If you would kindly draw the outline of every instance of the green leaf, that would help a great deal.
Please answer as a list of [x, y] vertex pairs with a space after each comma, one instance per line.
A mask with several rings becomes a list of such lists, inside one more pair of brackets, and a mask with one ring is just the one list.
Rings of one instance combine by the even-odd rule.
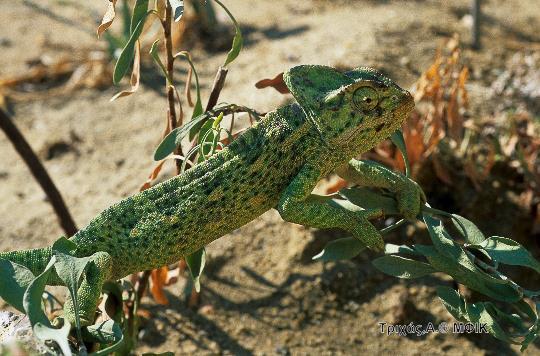
[[189, 268], [191, 276], [193, 280], [196, 291], [200, 293], [200, 277], [203, 271], [205, 265], [206, 253], [204, 248], [202, 248], [190, 255], [185, 257], [186, 262]]
[[36, 325], [38, 322], [48, 327], [52, 327], [47, 317], [42, 309], [42, 296], [49, 276], [56, 261], [56, 257], [53, 255], [43, 272], [32, 281], [26, 290], [23, 297], [23, 306], [32, 326]]
[[491, 302], [484, 302], [484, 305], [489, 314], [493, 317], [498, 320], [504, 320], [507, 324], [511, 325], [522, 335], [526, 333], [527, 329], [519, 315], [515, 314], [511, 314], [504, 312]]
[[472, 244], [479, 244], [486, 239], [485, 237], [478, 227], [471, 221], [461, 216], [456, 214], [452, 214], [452, 221], [455, 226], [460, 233], [464, 238], [467, 243]]
[[153, 43], [149, 51], [150, 54], [153, 59], [160, 68], [162, 72], [166, 78], [168, 83], [172, 85], [172, 81], [164, 65], [159, 56], [157, 44], [158, 44], [160, 40], [156, 39]]
[[468, 258], [464, 252], [460, 254], [457, 258], [448, 256], [441, 253], [433, 246], [419, 245], [414, 245], [414, 249], [421, 253], [436, 270], [448, 274], [455, 280], [471, 289], [497, 300], [511, 303], [519, 301], [523, 295], [515, 286], [511, 281], [498, 279], [482, 271]]
[[408, 158], [405, 141], [401, 130], [398, 130], [391, 135], [391, 140], [401, 152], [405, 165], [405, 173], [407, 177], [410, 177], [410, 164]]
[[183, 139], [194, 127], [206, 119], [209, 115], [203, 114], [193, 119], [182, 126], [174, 129], [164, 138], [158, 146], [154, 154], [154, 160], [157, 161], [164, 159], [178, 147]]
[[339, 195], [340, 195], [348, 200], [352, 203], [365, 209], [382, 209], [385, 215], [399, 215], [400, 213], [397, 206], [397, 202], [393, 197], [386, 196], [366, 187], [354, 187], [352, 188], [344, 188], [339, 191]]
[[405, 245], [397, 245], [388, 243], [386, 244], [385, 245], [385, 249], [384, 253], [389, 255], [390, 254], [398, 254], [403, 253], [401, 254], [416, 255], [421, 255], [415, 250], [409, 246]]
[[449, 313], [456, 319], [462, 321], [467, 321], [466, 317], [465, 308], [465, 302], [458, 292], [452, 288], [445, 286], [438, 286], [436, 289], [437, 294], [443, 304]]
[[466, 303], [465, 306], [468, 317], [471, 322], [476, 323], [485, 323], [488, 331], [496, 338], [505, 342], [515, 344], [519, 344], [508, 336], [493, 317], [486, 309], [484, 303]]
[[181, 18], [184, 12], [184, 1], [182, 0], [169, 0], [169, 3], [172, 8], [173, 12], [173, 17], [175, 22], [178, 22]]
[[55, 241], [53, 244], [52, 248], [53, 252], [56, 251], [71, 255], [74, 254], [77, 248], [77, 244], [63, 236], [62, 237]]
[[130, 23], [130, 34], [133, 34], [136, 28], [140, 21], [144, 19], [146, 17], [148, 9], [149, 0], [136, 0], [134, 5], [133, 12]]
[[13, 307], [22, 312], [24, 312], [23, 299], [24, 294], [27, 288], [34, 279], [35, 277], [29, 269], [24, 266], [18, 264], [5, 259], [0, 258], [0, 297]]
[[55, 245], [53, 245], [53, 254], [56, 258], [55, 268], [58, 275], [68, 289], [73, 301], [76, 325], [76, 329], [80, 329], [79, 306], [77, 293], [83, 273], [91, 259], [91, 257], [78, 258], [55, 249]]
[[434, 245], [437, 250], [441, 253], [451, 258], [457, 259], [464, 253], [460, 246], [455, 243], [450, 237], [447, 232], [444, 228], [441, 221], [430, 216], [426, 214], [423, 214], [423, 218], [429, 234]]
[[124, 342], [124, 337], [122, 333], [121, 339], [119, 341], [112, 345], [108, 347], [98, 351], [90, 354], [90, 356], [105, 356], [113, 354], [113, 353], [121, 348]]
[[515, 265], [528, 267], [540, 273], [540, 264], [522, 245], [511, 239], [503, 237], [493, 236], [483, 241], [480, 245], [489, 255], [493, 259], [501, 263], [509, 265]]
[[235, 30], [235, 35], [233, 39], [231, 50], [229, 51], [226, 59], [223, 66], [225, 67], [237, 58], [243, 46], [243, 39], [241, 31], [239, 25], [229, 10], [218, 0], [213, 0], [217, 3], [223, 8], [233, 22]]
[[378, 258], [371, 262], [377, 269], [386, 274], [400, 278], [411, 279], [417, 278], [436, 272], [436, 271], [433, 267], [426, 263], [417, 261], [394, 255], [387, 255]]
[[534, 311], [531, 307], [526, 301], [522, 299], [514, 304], [515, 307], [533, 321], [538, 319], [538, 317]]
[[367, 247], [357, 239], [353, 237], [347, 237], [334, 240], [328, 243], [325, 247], [320, 253], [313, 257], [313, 260], [319, 259], [323, 261], [333, 261], [346, 259], [350, 259], [356, 256], [363, 250]]
[[535, 340], [539, 335], [540, 337], [540, 326], [536, 324], [531, 329], [522, 342], [521, 346], [520, 351], [523, 352], [528, 348], [529, 344]]
[[[191, 122], [197, 117], [203, 114], [203, 109], [201, 101], [199, 78], [193, 62], [192, 61], [187, 51], [181, 51], [176, 56], [185, 58], [189, 63], [195, 77], [196, 91], [196, 102], [193, 109]], [[201, 127], [204, 124], [205, 120], [204, 118], [203, 121], [197, 122], [191, 129], [189, 133], [189, 140], [193, 140], [193, 139], [198, 133]], [[185, 84], [189, 85], [190, 83]]]
[[83, 339], [90, 342], [103, 344], [107, 344], [111, 343], [116, 342], [122, 339], [122, 330], [120, 325], [113, 320], [107, 320], [100, 323], [91, 326], [85, 327], [82, 330]]
[[134, 56], [135, 44], [141, 34], [145, 21], [147, 17], [148, 13], [145, 13], [143, 17], [139, 21], [137, 25], [131, 34], [130, 38], [123, 49], [117, 61], [114, 69], [113, 78], [113, 83], [117, 85], [126, 73]]
[[56, 329], [38, 322], [33, 326], [33, 331], [35, 336], [42, 341], [51, 340], [55, 341], [61, 349], [64, 356], [72, 356], [71, 350], [68, 339], [69, 333], [71, 328], [71, 324], [67, 320], [63, 320], [64, 324], [60, 329]]

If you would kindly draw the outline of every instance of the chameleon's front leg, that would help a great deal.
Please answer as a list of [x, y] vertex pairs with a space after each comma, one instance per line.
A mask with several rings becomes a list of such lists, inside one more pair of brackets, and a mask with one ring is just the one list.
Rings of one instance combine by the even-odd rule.
[[398, 208], [405, 218], [413, 221], [420, 212], [423, 205], [426, 201], [426, 197], [418, 184], [404, 175], [393, 171], [374, 161], [365, 161], [353, 159], [344, 166], [337, 169], [336, 172], [339, 176], [348, 181], [359, 185], [385, 188], [396, 194], [398, 204]]
[[318, 202], [309, 200], [312, 191], [321, 177], [321, 173], [319, 169], [308, 164], [304, 166], [282, 194], [278, 204], [277, 209], [284, 220], [290, 222], [299, 224], [310, 227], [321, 228], [340, 228], [350, 233], [370, 248], [381, 251], [384, 247], [384, 242], [378, 230], [370, 223], [368, 219], [382, 216], [382, 210], [353, 212], [325, 202]]
[[[105, 252], [98, 252], [93, 254], [84, 274], [82, 282], [77, 292], [77, 300], [79, 308], [79, 313], [81, 326], [91, 325], [94, 320], [102, 289], [103, 283], [111, 277], [112, 260], [111, 256]], [[64, 316], [74, 327], [75, 323], [75, 311], [72, 298], [68, 295], [64, 307]]]

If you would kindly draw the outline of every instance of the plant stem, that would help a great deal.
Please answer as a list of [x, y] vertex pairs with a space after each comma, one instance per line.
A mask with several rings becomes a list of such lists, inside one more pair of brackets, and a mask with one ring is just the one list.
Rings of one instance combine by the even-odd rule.
[[206, 108], [206, 111], [212, 110], [217, 103], [221, 92], [224, 86], [225, 80], [228, 72], [228, 68], [220, 66], [216, 74]]
[[[183, 123], [178, 123], [177, 120], [175, 105], [175, 92], [173, 80], [174, 70], [173, 72], [174, 59], [172, 45], [172, 33], [171, 29], [172, 25], [172, 8], [168, 0], [166, 3], [165, 18], [161, 21], [164, 32], [164, 40], [166, 52], [166, 63], [167, 81], [166, 85], [168, 108], [167, 114], [168, 120], [168, 126], [171, 131], [179, 125]], [[175, 159], [176, 167], [176, 173], [180, 175], [181, 169], [181, 162]], [[175, 154], [182, 155], [181, 145], [175, 152]]]
[[78, 230], [74, 221], [60, 193], [45, 168], [24, 137], [12, 121], [11, 116], [0, 107], [0, 127], [4, 132], [26, 164], [32, 174], [47, 196], [58, 218], [60, 224], [65, 233], [69, 236], [74, 235]]

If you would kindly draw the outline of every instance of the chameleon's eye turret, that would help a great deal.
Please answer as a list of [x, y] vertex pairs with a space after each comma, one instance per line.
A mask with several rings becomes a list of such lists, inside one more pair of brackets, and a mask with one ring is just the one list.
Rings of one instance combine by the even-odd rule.
[[374, 109], [377, 105], [379, 100], [378, 94], [376, 90], [368, 86], [364, 86], [357, 89], [353, 94], [353, 102], [357, 109], [361, 111], [370, 111]]

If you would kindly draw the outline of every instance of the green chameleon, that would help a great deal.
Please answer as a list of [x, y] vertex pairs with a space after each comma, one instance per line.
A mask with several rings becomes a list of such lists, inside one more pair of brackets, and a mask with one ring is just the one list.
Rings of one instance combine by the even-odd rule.
[[[382, 74], [370, 68], [360, 68], [344, 73], [325, 66], [301, 65], [284, 72], [284, 80], [297, 102], [271, 112], [227, 147], [207, 160], [182, 174], [110, 206], [69, 239], [76, 245], [75, 257], [92, 257], [77, 293], [82, 326], [93, 322], [103, 283], [108, 280], [117, 280], [132, 273], [173, 263], [251, 221], [272, 208], [276, 208], [284, 220], [316, 228], [341, 228], [373, 250], [384, 249], [383, 237], [368, 220], [382, 216], [382, 209], [353, 211], [309, 198], [318, 181], [333, 172], [355, 184], [386, 188], [395, 193], [400, 211], [405, 218], [412, 219], [419, 213], [424, 199], [421, 189], [411, 180], [376, 163], [354, 159], [399, 129], [414, 107], [412, 96]], [[52, 256], [52, 246], [38, 249], [1, 253], [0, 258], [25, 266], [37, 275], [44, 270]], [[68, 297], [64, 309], [65, 318], [73, 323], [75, 319], [73, 301]], [[63, 285], [54, 268], [46, 284]]]

